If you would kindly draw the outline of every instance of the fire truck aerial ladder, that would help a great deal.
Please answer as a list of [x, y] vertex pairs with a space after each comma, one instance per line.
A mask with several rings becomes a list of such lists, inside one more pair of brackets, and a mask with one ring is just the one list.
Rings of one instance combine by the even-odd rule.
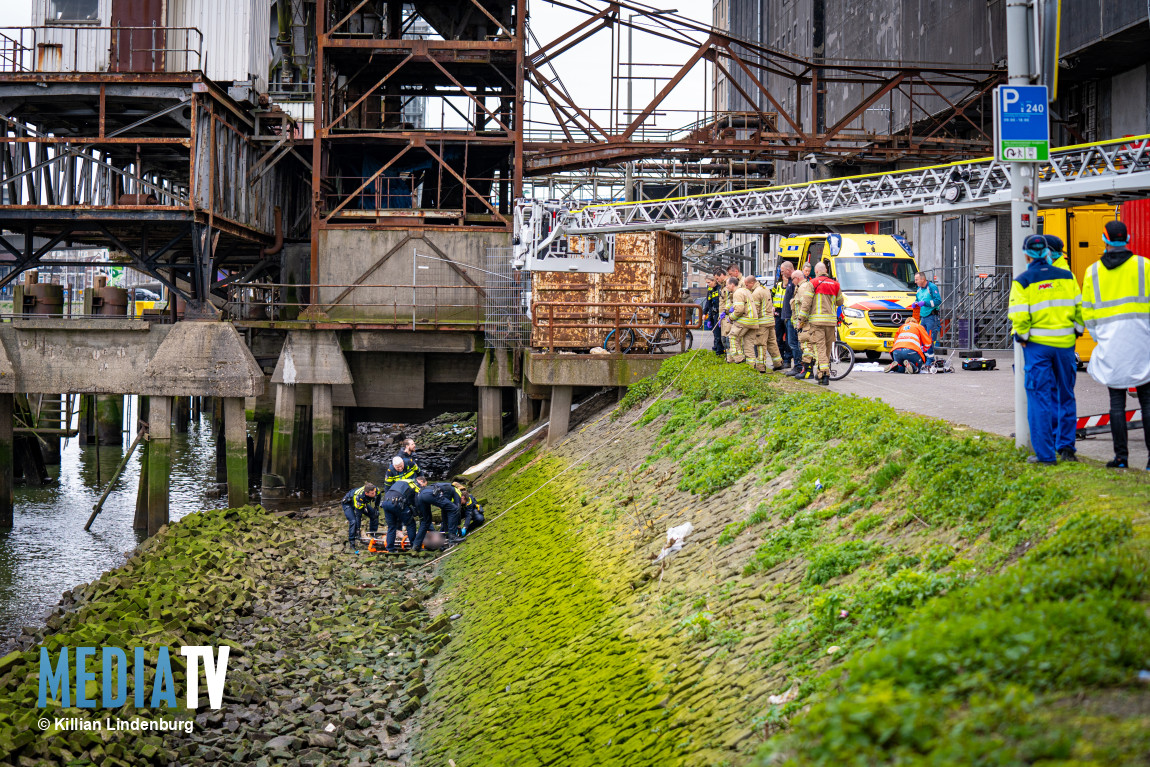
[[[734, 192], [638, 202], [593, 204], [532, 200], [516, 202], [514, 267], [534, 271], [613, 272], [613, 234], [662, 230], [681, 232], [763, 231], [773, 227], [800, 225], [830, 227], [911, 216], [971, 212], [1002, 212], [1010, 210], [1010, 164], [987, 159]], [[1100, 202], [1118, 202], [1150, 195], [1150, 135], [1052, 149], [1050, 162], [1038, 164], [1038, 203], [1062, 207]]]

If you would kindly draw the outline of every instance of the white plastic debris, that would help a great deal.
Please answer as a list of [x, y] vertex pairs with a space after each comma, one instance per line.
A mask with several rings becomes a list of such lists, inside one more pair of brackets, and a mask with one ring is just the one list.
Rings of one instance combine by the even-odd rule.
[[693, 525], [690, 521], [683, 524], [669, 529], [666, 531], [666, 538], [667, 542], [660, 554], [654, 561], [657, 563], [667, 558], [681, 550], [685, 544], [685, 540], [693, 531]]
[[768, 703], [771, 705], [782, 705], [790, 702], [796, 699], [798, 694], [798, 685], [792, 685], [787, 691], [779, 695], [768, 696]]
[[324, 728], [326, 732], [330, 733], [334, 731], [335, 731], [336, 727], [333, 723], [328, 723]]

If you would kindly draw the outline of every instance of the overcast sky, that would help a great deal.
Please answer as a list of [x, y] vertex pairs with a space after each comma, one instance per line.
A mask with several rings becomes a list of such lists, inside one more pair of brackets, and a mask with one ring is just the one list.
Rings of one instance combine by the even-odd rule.
[[0, 0], [0, 26], [26, 26], [30, 24], [31, 8], [31, 0]]

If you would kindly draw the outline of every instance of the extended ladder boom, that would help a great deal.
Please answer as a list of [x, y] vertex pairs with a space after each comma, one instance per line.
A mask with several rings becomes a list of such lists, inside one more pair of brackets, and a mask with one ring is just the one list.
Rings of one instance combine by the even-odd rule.
[[[517, 202], [517, 222], [534, 221], [537, 226], [517, 226], [516, 241], [517, 259], [531, 269], [549, 271], [612, 271], [613, 263], [612, 234], [661, 230], [707, 232], [755, 229], [788, 224], [832, 226], [897, 218], [910, 215], [1000, 211], [1010, 209], [1010, 164], [988, 159], [913, 169], [727, 193], [629, 203], [582, 204], [523, 200]], [[1150, 135], [1123, 139], [1068, 147], [1053, 151], [1049, 162], [1037, 164], [1039, 202], [1062, 206], [1117, 201], [1150, 195]], [[594, 253], [594, 257], [571, 260], [571, 250]], [[602, 240], [607, 247], [598, 248], [589, 241]], [[592, 270], [580, 268], [583, 261], [594, 266]], [[546, 218], [547, 226], [537, 225]]]

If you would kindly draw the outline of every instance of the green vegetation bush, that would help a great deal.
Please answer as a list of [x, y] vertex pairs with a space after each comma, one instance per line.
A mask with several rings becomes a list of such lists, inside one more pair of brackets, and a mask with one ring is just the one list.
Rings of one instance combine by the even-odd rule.
[[816, 585], [821, 585], [834, 578], [852, 573], [859, 567], [870, 562], [882, 553], [884, 549], [880, 544], [859, 540], [848, 540], [848, 541], [829, 543], [815, 547], [810, 554], [810, 563], [804, 583]]
[[1052, 537], [1038, 545], [1029, 555], [1031, 559], [1040, 561], [1053, 557], [1074, 557], [1103, 551], [1134, 536], [1133, 527], [1129, 520], [1118, 518], [1112, 515], [1089, 512], [1078, 512], [1067, 520]]

